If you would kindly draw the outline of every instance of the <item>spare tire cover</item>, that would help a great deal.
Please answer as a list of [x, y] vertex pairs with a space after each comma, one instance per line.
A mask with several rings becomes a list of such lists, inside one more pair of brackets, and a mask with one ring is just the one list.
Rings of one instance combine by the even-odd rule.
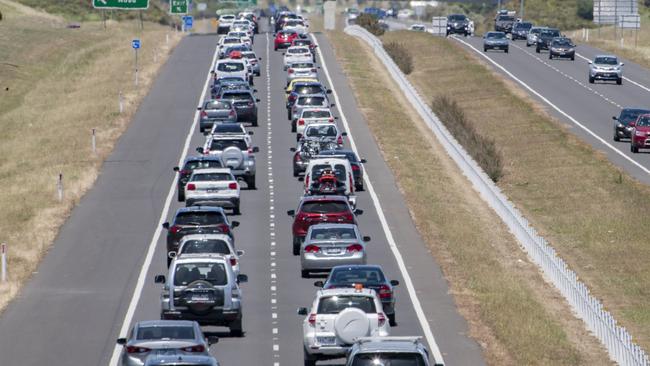
[[[200, 315], [207, 314], [216, 304], [216, 296], [215, 289], [211, 283], [203, 280], [196, 280], [188, 285], [183, 291], [183, 297], [190, 311], [195, 314]], [[206, 297], [205, 300], [197, 300], [197, 296]]]
[[233, 169], [240, 167], [243, 162], [244, 158], [243, 152], [239, 148], [235, 146], [230, 146], [223, 150], [221, 158], [226, 167]]
[[339, 339], [339, 340], [345, 344], [353, 344], [357, 338], [367, 336], [369, 335], [370, 327], [370, 322], [366, 313], [357, 308], [346, 308], [338, 314], [334, 321], [334, 328], [336, 335]]

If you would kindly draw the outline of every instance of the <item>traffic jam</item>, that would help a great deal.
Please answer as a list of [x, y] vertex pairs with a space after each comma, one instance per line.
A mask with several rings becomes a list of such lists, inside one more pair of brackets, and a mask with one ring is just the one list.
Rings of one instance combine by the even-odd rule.
[[318, 45], [309, 31], [308, 20], [291, 11], [279, 11], [270, 18], [261, 18], [251, 11], [219, 16], [217, 58], [212, 68], [208, 96], [198, 107], [197, 131], [205, 136], [205, 142], [173, 169], [177, 175], [177, 202], [185, 203], [163, 225], [166, 235], [166, 273], [156, 275], [153, 280], [160, 288], [160, 319], [136, 320], [127, 336], [116, 341], [121, 347], [120, 365], [219, 365], [218, 349], [209, 349], [220, 340], [215, 336], [205, 334], [204, 327], [224, 327], [230, 337], [247, 341], [242, 309], [246, 306], [243, 294], [249, 277], [239, 269], [246, 256], [236, 245], [237, 227], [247, 225], [233, 218], [242, 215], [241, 202], [247, 199], [247, 192], [269, 182], [257, 177], [260, 149], [254, 145], [255, 128], [259, 126], [256, 80], [263, 73], [263, 59], [252, 50], [261, 21], [268, 22], [274, 52], [282, 54], [282, 68], [272, 69], [271, 73], [282, 73], [287, 121], [286, 132], [295, 135], [295, 146], [290, 147], [292, 172], [288, 172], [300, 183], [299, 199], [287, 214], [292, 222], [290, 243], [279, 243], [280, 255], [294, 258], [299, 264], [301, 278], [317, 277], [311, 306], [297, 308], [297, 316], [304, 318], [301, 329], [291, 331], [302, 332], [304, 365], [314, 365], [323, 360], [337, 360], [349, 366], [382, 365], [421, 366], [430, 365], [428, 350], [420, 336], [391, 336], [391, 328], [397, 326], [395, 288], [400, 283], [386, 274], [380, 265], [367, 262], [371, 239], [357, 223], [365, 202], [358, 202], [357, 192], [364, 191], [364, 161], [346, 142], [347, 133], [339, 123], [332, 94], [322, 79]]

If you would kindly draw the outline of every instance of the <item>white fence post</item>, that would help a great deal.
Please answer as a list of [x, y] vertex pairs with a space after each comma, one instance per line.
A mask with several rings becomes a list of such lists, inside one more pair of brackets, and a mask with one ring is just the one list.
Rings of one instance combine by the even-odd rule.
[[58, 200], [61, 201], [62, 201], [64, 196], [63, 179], [63, 174], [61, 173], [59, 173], [57, 181], [57, 186]]
[[0, 255], [1, 267], [0, 282], [5, 283], [7, 279], [7, 262], [6, 258], [7, 250], [7, 245], [6, 243], [2, 243], [1, 245], [0, 243]]
[[96, 154], [97, 150], [96, 149], [96, 130], [94, 127], [92, 130], [92, 138], [91, 136], [92, 144], [92, 150], [93, 154]]
[[118, 98], [119, 109], [119, 113], [122, 114], [124, 110], [124, 104], [123, 95], [122, 91], [119, 91]]

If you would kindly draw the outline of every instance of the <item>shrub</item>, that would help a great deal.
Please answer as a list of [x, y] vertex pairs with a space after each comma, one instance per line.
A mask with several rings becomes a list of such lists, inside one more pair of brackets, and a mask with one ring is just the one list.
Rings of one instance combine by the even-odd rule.
[[408, 75], [412, 72], [413, 68], [413, 58], [411, 54], [407, 48], [403, 45], [399, 43], [395, 42], [388, 42], [390, 43], [384, 44], [384, 48], [403, 73]]
[[355, 21], [356, 24], [364, 28], [371, 33], [377, 36], [383, 35], [384, 29], [380, 25], [376, 17], [369, 14], [363, 13], [358, 16]]
[[578, 0], [576, 14], [581, 18], [587, 20], [593, 20], [593, 0]]
[[502, 157], [496, 146], [494, 141], [479, 134], [476, 130], [472, 122], [468, 120], [461, 107], [451, 98], [444, 96], [435, 97], [431, 105], [432, 109], [437, 115], [450, 132], [495, 183], [503, 176], [503, 168]]

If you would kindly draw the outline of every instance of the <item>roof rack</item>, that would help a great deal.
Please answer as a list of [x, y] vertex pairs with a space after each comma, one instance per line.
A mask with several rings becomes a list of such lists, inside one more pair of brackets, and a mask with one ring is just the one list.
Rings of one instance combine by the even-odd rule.
[[421, 336], [380, 336], [382, 337], [376, 336], [371, 336], [369, 337], [360, 337], [356, 339], [357, 344], [358, 343], [379, 342], [398, 341], [411, 342], [415, 344], [421, 342], [422, 338]]

